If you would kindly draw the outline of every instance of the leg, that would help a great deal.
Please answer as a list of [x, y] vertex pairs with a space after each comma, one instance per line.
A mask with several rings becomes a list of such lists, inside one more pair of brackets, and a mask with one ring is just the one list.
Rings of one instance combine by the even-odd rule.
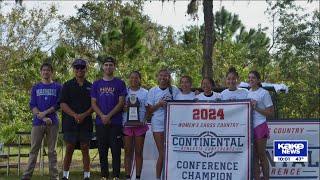
[[135, 139], [135, 152], [136, 168], [136, 176], [140, 176], [141, 174], [143, 163], [143, 151], [145, 135], [140, 135], [142, 136], [136, 136]]
[[65, 141], [66, 147], [66, 151], [64, 159], [63, 170], [65, 171], [69, 171], [70, 165], [72, 160], [72, 156], [75, 148], [75, 144]]
[[30, 152], [29, 157], [27, 168], [24, 173], [22, 179], [31, 179], [36, 163], [38, 154], [39, 152], [44, 135], [44, 127], [42, 126], [33, 126], [31, 132], [31, 148]]
[[258, 154], [256, 146], [256, 143], [254, 143], [254, 161], [253, 159], [254, 164], [252, 165], [254, 165], [254, 169], [252, 170], [254, 170], [253, 175], [255, 180], [260, 180], [260, 172], [261, 174], [260, 170], [260, 166]]
[[119, 178], [120, 174], [121, 156], [122, 135], [122, 127], [120, 126], [112, 126], [110, 129], [110, 144], [112, 155], [112, 162], [113, 172], [113, 176]]
[[89, 142], [81, 142], [80, 145], [82, 153], [83, 165], [84, 172], [89, 172], [90, 170], [90, 164], [89, 149]]
[[131, 176], [132, 163], [133, 149], [133, 137], [131, 136], [124, 136], [124, 143], [125, 157], [124, 161], [125, 165], [125, 172], [126, 176]]
[[100, 163], [101, 172], [101, 176], [104, 177], [108, 178], [109, 177], [108, 160], [108, 151], [109, 147], [108, 142], [108, 136], [110, 129], [106, 128], [106, 127], [102, 125], [100, 126], [96, 126], [96, 133], [98, 144], [98, 148]]
[[161, 178], [161, 174], [163, 165], [164, 155], [164, 132], [154, 132], [153, 134], [154, 138], [158, 151], [159, 155], [156, 166], [156, 176], [157, 178]]
[[48, 146], [48, 153], [49, 165], [49, 169], [50, 179], [57, 179], [59, 178], [57, 164], [57, 160], [56, 145], [58, 133], [59, 128], [58, 125], [53, 125], [49, 126], [46, 126], [46, 131]]
[[269, 163], [267, 157], [266, 150], [266, 146], [267, 138], [263, 138], [255, 141], [256, 145], [257, 154], [262, 167], [262, 169], [264, 180], [269, 180]]

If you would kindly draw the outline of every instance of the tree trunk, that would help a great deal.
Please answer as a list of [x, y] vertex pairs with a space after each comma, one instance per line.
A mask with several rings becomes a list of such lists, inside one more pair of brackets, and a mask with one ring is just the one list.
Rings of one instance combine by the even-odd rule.
[[214, 19], [213, 12], [213, 0], [203, 0], [203, 7], [204, 19], [205, 29], [203, 43], [203, 59], [202, 76], [204, 77], [208, 77], [212, 78], [213, 76], [213, 62], [212, 55], [214, 43], [214, 41], [213, 36], [214, 38], [213, 32], [214, 34], [213, 27], [213, 23]]

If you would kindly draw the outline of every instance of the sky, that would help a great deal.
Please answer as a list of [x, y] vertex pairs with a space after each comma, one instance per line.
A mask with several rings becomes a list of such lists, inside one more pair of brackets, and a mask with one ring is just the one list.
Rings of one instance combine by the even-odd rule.
[[[182, 31], [186, 27], [190, 25], [200, 25], [203, 23], [203, 19], [202, 6], [200, 6], [198, 14], [199, 18], [198, 20], [194, 20], [186, 13], [187, 7], [189, 1], [183, 0], [178, 0], [174, 3], [171, 1], [164, 1], [163, 3], [159, 0], [155, 0], [151, 1], [149, 0], [145, 2], [144, 11], [143, 13], [149, 16], [153, 22], [155, 22], [164, 26], [169, 26], [173, 27], [177, 31]], [[268, 16], [265, 12], [267, 8], [267, 4], [265, 0], [256, 1], [252, 0], [248, 1], [242, 0], [228, 0], [222, 1], [218, 0], [214, 0], [213, 3], [214, 13], [219, 10], [224, 6], [228, 11], [239, 15], [239, 19], [240, 19], [247, 29], [252, 28], [258, 28], [259, 23], [263, 27], [268, 27], [267, 34], [271, 37], [272, 31], [272, 24]], [[87, 1], [77, 1], [73, 0], [65, 1], [38, 1], [24, 0], [23, 4], [28, 8], [37, 7], [48, 7], [49, 4], [54, 3], [58, 6], [58, 12], [66, 17], [71, 16], [76, 14], [76, 9], [73, 7], [77, 6], [79, 7]], [[295, 2], [306, 9], [305, 12], [311, 12], [317, 9], [319, 10], [319, 0], [314, 0], [313, 3], [308, 3], [304, 0]], [[12, 6], [14, 5], [14, 1], [6, 1], [4, 2]], [[10, 6], [7, 6], [7, 10], [9, 10]]]

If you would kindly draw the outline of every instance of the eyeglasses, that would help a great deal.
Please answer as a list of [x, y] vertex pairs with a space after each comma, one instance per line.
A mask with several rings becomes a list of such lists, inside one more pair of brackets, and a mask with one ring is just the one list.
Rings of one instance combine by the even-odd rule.
[[87, 66], [77, 65], [73, 67], [75, 68], [73, 69], [82, 70], [86, 68], [86, 67]]

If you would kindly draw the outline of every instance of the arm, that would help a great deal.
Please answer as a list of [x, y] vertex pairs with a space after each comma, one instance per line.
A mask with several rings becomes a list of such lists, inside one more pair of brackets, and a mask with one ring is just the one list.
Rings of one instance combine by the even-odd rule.
[[267, 117], [273, 117], [274, 114], [274, 110], [273, 106], [271, 106], [265, 109], [261, 109], [257, 107], [253, 109], [255, 110], [261, 114]]
[[60, 103], [60, 106], [63, 112], [64, 112], [70, 116], [74, 117], [74, 119], [77, 114], [78, 113], [76, 113], [69, 107], [67, 103]]
[[154, 105], [150, 105], [150, 103], [147, 107], [147, 113], [151, 114], [160, 108], [165, 106], [166, 105], [166, 101], [162, 100], [159, 101], [159, 102]]
[[125, 97], [123, 96], [119, 96], [119, 101], [115, 107], [106, 115], [109, 116], [110, 116], [110, 120], [112, 116], [113, 116], [117, 113], [121, 111], [122, 111], [123, 107], [124, 107]]
[[91, 98], [91, 107], [96, 114], [101, 117], [104, 115], [98, 106], [95, 98]]

